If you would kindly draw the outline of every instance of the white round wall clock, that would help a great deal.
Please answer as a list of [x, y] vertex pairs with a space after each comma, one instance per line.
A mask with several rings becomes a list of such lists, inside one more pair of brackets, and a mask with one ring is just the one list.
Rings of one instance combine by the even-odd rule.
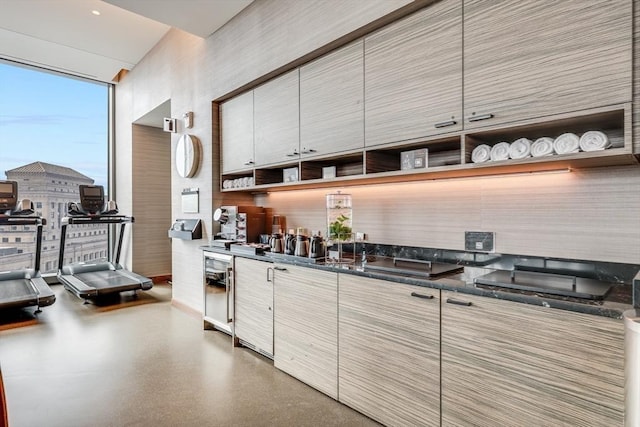
[[200, 143], [196, 136], [189, 135], [182, 135], [177, 144], [175, 154], [175, 163], [179, 176], [185, 178], [192, 178], [196, 173], [200, 164], [201, 152]]

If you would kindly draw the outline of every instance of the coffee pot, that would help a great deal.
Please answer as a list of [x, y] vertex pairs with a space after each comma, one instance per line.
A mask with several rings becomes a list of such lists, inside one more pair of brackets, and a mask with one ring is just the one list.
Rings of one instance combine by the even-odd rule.
[[282, 253], [284, 249], [284, 242], [282, 234], [278, 233], [273, 233], [275, 234], [272, 234], [269, 240], [269, 245], [271, 249], [271, 252], [276, 253]]
[[289, 233], [285, 235], [284, 244], [284, 253], [288, 255], [294, 255], [296, 246], [296, 238], [295, 234]]
[[325, 243], [323, 238], [319, 235], [314, 235], [311, 239], [309, 253], [309, 258], [323, 258], [325, 255]]
[[309, 240], [307, 236], [300, 234], [296, 236], [295, 245], [294, 255], [301, 257], [307, 257], [309, 253]]

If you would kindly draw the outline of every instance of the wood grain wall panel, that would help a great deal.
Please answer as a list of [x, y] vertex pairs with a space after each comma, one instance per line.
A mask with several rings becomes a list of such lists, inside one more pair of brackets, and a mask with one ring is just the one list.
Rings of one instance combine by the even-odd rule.
[[363, 42], [360, 40], [356, 42], [300, 68], [300, 144], [302, 153], [312, 148], [319, 155], [364, 148], [363, 92], [364, 88], [363, 61]]
[[274, 366], [284, 371], [335, 399], [338, 395], [338, 273], [323, 271], [316, 271], [310, 276], [308, 268], [289, 265], [275, 265], [274, 295]]
[[633, 48], [634, 55], [633, 64], [634, 64], [633, 71], [633, 149], [635, 154], [640, 154], [640, 5], [638, 1], [634, 1], [633, 7], [634, 9], [634, 15], [633, 19], [634, 23]]
[[[551, 426], [619, 426], [623, 424], [624, 402], [624, 328], [621, 320], [529, 305], [488, 298], [443, 291], [441, 316], [442, 346], [442, 426], [524, 426], [528, 425]], [[471, 303], [471, 307], [446, 303], [448, 298]]]
[[[369, 146], [422, 137], [462, 129], [462, 0], [445, 0], [424, 9], [384, 28], [365, 38], [365, 145]], [[435, 124], [452, 120], [458, 124], [436, 129]]]
[[254, 101], [253, 90], [229, 100], [219, 105], [220, 118], [221, 138], [222, 174], [240, 170], [246, 170], [251, 168], [255, 159], [254, 152]]
[[297, 69], [254, 89], [254, 128], [255, 134], [254, 141], [255, 163], [258, 166], [297, 160], [297, 156], [289, 157], [294, 153], [298, 153], [300, 132], [299, 125], [299, 73]]
[[[339, 274], [339, 400], [359, 411], [388, 426], [407, 426], [411, 425], [440, 426], [440, 299], [438, 290], [399, 284], [345, 274]], [[412, 296], [414, 292], [433, 299], [419, 298]]]
[[310, 1], [288, 0], [262, 0], [254, 2], [206, 41], [208, 62], [211, 66], [211, 99], [215, 99], [283, 66], [359, 28], [412, 2], [411, 0], [327, 0], [320, 3]]
[[171, 135], [158, 128], [133, 124], [132, 136], [133, 142], [132, 168], [133, 172], [133, 187], [135, 191], [132, 214], [136, 220], [132, 227], [132, 243], [134, 256], [132, 260], [132, 268], [136, 273], [148, 276], [158, 276], [171, 274], [171, 242], [167, 237], [168, 224], [172, 224], [171, 213], [171, 206], [167, 202], [171, 197]]
[[494, 114], [493, 119], [464, 124], [466, 129], [577, 110], [631, 101], [631, 93], [632, 0], [608, 0], [592, 1], [570, 0], [547, 2], [532, 0], [495, 1], [491, 0], [466, 0], [464, 4], [464, 112], [466, 119], [472, 115]]
[[[523, 176], [489, 177], [369, 186], [356, 186], [343, 189], [343, 193], [351, 193], [353, 198], [353, 230], [367, 232], [369, 241], [376, 243], [454, 249], [464, 249], [464, 231], [496, 231], [496, 251], [500, 253], [570, 258], [614, 262], [637, 263], [640, 258], [640, 200], [634, 196], [640, 190], [640, 169], [634, 166], [578, 170], [568, 173], [534, 174]], [[260, 204], [274, 208], [274, 212], [286, 215], [288, 224], [326, 230], [325, 194], [337, 191], [335, 189], [273, 193], [255, 198]]]
[[273, 355], [273, 281], [267, 281], [267, 269], [273, 267], [270, 263], [238, 257], [235, 260], [235, 316], [234, 320], [235, 326], [235, 336], [269, 354]]

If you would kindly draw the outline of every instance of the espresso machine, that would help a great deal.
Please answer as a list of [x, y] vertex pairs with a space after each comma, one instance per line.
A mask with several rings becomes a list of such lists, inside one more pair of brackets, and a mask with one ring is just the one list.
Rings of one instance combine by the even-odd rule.
[[265, 231], [265, 219], [266, 215], [265, 208], [258, 206], [222, 206], [214, 212], [213, 219], [220, 223], [221, 229], [219, 235], [220, 239], [228, 240], [241, 243], [254, 243], [259, 242], [260, 237]]

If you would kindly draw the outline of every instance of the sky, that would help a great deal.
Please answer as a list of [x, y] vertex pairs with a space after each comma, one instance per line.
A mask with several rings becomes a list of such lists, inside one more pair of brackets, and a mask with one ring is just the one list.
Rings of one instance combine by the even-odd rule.
[[108, 139], [108, 85], [82, 80], [14, 65], [0, 61], [0, 179], [6, 179], [5, 171], [37, 161], [41, 161], [71, 168], [95, 180], [96, 184], [107, 186]]

